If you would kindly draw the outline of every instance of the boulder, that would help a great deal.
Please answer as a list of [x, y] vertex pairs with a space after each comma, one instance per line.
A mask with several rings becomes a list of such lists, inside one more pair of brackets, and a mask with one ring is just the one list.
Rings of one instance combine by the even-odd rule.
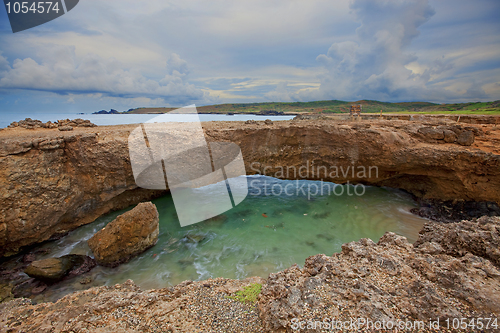
[[72, 268], [69, 272], [66, 277], [66, 279], [72, 278], [83, 274], [90, 271], [92, 269], [97, 265], [95, 259], [85, 255], [68, 255], [63, 257], [69, 257], [73, 264]]
[[472, 126], [469, 126], [462, 128], [466, 131], [471, 131], [474, 135], [475, 136], [480, 136], [484, 134], [483, 130], [480, 128]]
[[119, 216], [105, 227], [96, 233], [93, 237], [88, 240], [88, 244], [93, 253], [98, 264], [103, 266], [114, 267], [129, 260], [133, 257], [139, 254], [157, 243], [159, 231], [159, 216], [155, 205], [150, 202], [138, 204], [135, 208]]
[[443, 131], [444, 135], [444, 141], [447, 143], [453, 143], [457, 140], [457, 136], [454, 131], [449, 130], [445, 130]]
[[474, 144], [474, 133], [471, 131], [464, 131], [458, 136], [457, 141], [458, 143], [463, 146], [468, 146], [472, 145], [473, 142]]
[[29, 276], [38, 280], [50, 283], [58, 282], [67, 276], [71, 277], [79, 275], [89, 271], [96, 265], [95, 261], [90, 257], [82, 255], [66, 255], [58, 258], [51, 258], [34, 261], [28, 265], [24, 272]]
[[434, 128], [432, 127], [423, 127], [419, 129], [418, 128], [418, 132], [423, 135], [425, 139], [430, 140], [440, 140], [444, 139], [444, 134], [443, 130]]
[[73, 129], [73, 127], [71, 126], [59, 126], [58, 129], [60, 131], [72, 131]]
[[267, 125], [272, 125], [273, 124], [272, 120], [268, 119], [267, 119], [263, 122]]
[[42, 281], [51, 282], [56, 282], [60, 280], [71, 270], [72, 266], [71, 261], [66, 258], [49, 258], [32, 262], [25, 270], [26, 274], [31, 277]]

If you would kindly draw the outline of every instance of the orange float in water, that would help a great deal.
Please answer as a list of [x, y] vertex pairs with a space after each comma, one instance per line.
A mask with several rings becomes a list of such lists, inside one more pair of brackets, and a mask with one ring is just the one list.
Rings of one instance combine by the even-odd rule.
[[261, 215], [266, 218], [269, 217], [264, 213]]

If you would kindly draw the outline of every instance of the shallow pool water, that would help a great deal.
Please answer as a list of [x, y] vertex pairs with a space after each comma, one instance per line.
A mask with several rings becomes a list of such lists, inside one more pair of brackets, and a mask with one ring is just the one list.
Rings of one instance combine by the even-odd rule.
[[[99, 285], [111, 285], [131, 279], [144, 289], [169, 287], [185, 280], [201, 280], [213, 277], [242, 278], [255, 275], [266, 277], [271, 273], [284, 269], [296, 263], [302, 266], [307, 257], [320, 253], [330, 255], [341, 250], [341, 244], [367, 237], [376, 241], [388, 230], [407, 237], [410, 242], [414, 242], [418, 236], [418, 232], [426, 221], [408, 212], [417, 205], [407, 193], [389, 188], [341, 186], [329, 183], [322, 184], [336, 190], [328, 195], [328, 189], [311, 196], [308, 186], [320, 186], [320, 182], [280, 180], [263, 176], [248, 176], [249, 194], [242, 203], [221, 215], [200, 223], [184, 227], [179, 226], [172, 197], [168, 195], [154, 200], [160, 215], [160, 236], [156, 245], [129, 262], [116, 268], [97, 267], [87, 274], [94, 281], [85, 285], [80, 284], [81, 277], [50, 287], [44, 294], [36, 297], [46, 300], [54, 300], [69, 292]], [[125, 210], [121, 210], [100, 218], [90, 225], [83, 226], [62, 239], [42, 245], [52, 249], [47, 258], [71, 253], [92, 255], [85, 241]], [[287, 186], [287, 194], [278, 190]], [[204, 191], [211, 194], [208, 186]]]

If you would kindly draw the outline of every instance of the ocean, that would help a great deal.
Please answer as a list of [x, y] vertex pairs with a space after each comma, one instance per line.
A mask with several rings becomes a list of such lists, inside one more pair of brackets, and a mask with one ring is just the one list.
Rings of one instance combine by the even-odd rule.
[[[13, 122], [23, 120], [26, 118], [37, 119], [44, 122], [50, 121], [54, 122], [63, 119], [77, 119], [75, 118], [87, 119], [97, 125], [117, 125], [141, 123], [145, 122], [159, 115], [157, 114], [112, 114], [108, 115], [96, 114], [57, 113], [50, 114], [48, 113], [10, 113], [8, 114], [0, 114], [0, 128], [6, 127]], [[289, 120], [294, 118], [294, 116], [268, 116], [248, 114], [224, 115], [226, 114], [199, 114], [199, 117], [202, 122], [213, 121], [238, 121], [271, 119], [276, 121], [283, 120]], [[168, 116], [174, 122], [183, 121], [181, 115], [172, 114]]]

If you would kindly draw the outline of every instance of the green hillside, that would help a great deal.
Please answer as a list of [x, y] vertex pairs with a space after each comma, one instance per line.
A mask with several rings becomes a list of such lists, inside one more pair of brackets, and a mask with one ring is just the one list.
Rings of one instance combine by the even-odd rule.
[[[334, 100], [328, 101], [300, 102], [282, 102], [227, 104], [213, 105], [197, 107], [198, 113], [218, 113], [222, 114], [233, 113], [273, 114], [280, 113], [348, 113], [351, 105], [361, 104], [363, 113], [380, 113], [381, 109], [385, 113], [411, 113], [434, 114], [448, 114], [452, 113], [461, 114], [500, 114], [500, 101], [467, 103], [443, 104], [439, 104], [427, 102], [406, 102], [396, 103], [382, 102], [371, 100], [364, 100], [353, 102]], [[164, 113], [177, 109], [175, 108], [138, 108], [127, 111], [127, 113], [137, 114], [144, 113]]]

